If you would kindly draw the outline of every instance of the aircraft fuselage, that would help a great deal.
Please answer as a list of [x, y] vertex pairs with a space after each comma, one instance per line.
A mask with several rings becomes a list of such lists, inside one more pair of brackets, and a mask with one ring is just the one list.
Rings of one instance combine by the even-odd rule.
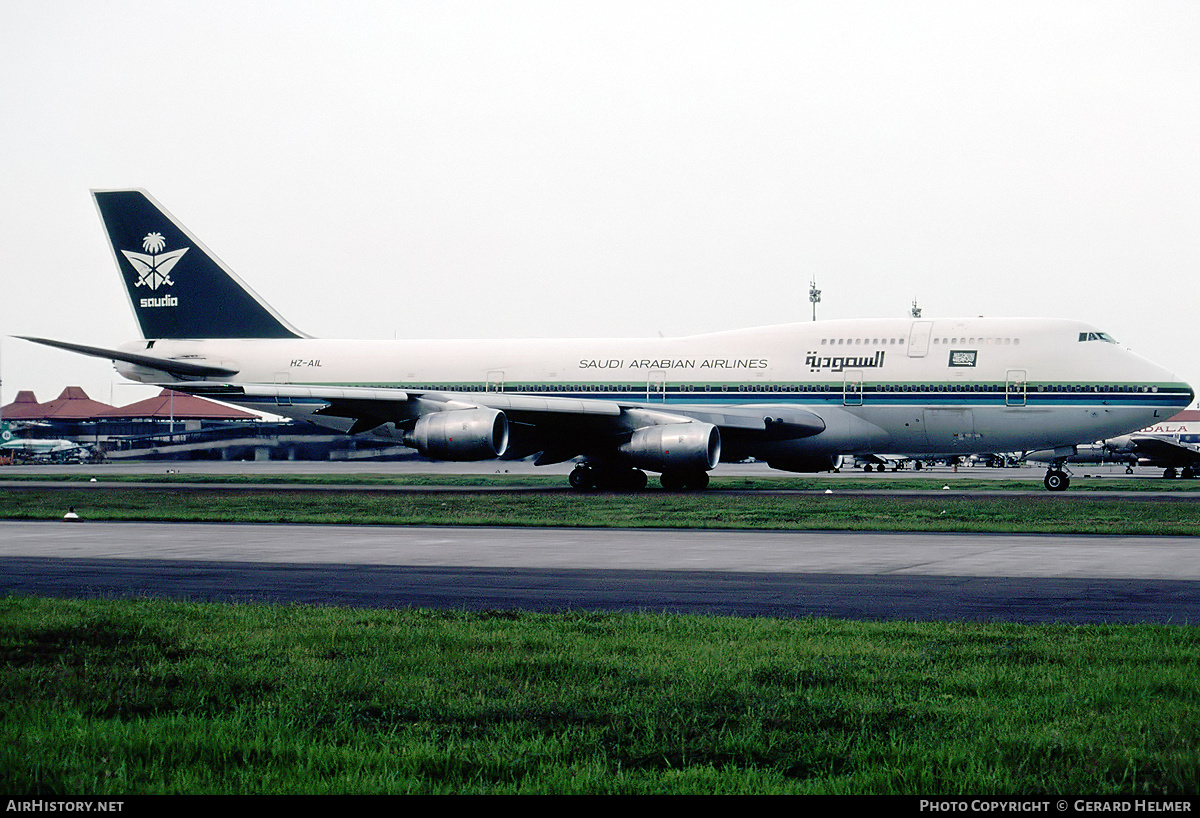
[[[793, 324], [675, 338], [370, 341], [311, 339], [255, 339], [159, 340], [153, 345], [154, 356], [218, 366], [237, 371], [231, 382], [384, 388], [480, 396], [489, 394], [603, 401], [664, 409], [702, 409], [719, 413], [722, 407], [801, 407], [819, 416], [827, 427], [820, 434], [796, 439], [742, 443], [727, 438], [724, 459], [861, 453], [939, 456], [1058, 447], [1128, 432], [1174, 414], [1191, 401], [1191, 390], [1165, 370], [1107, 340], [1085, 323], [1051, 319], [954, 319], [938, 320], [860, 319]], [[306, 416], [303, 396], [299, 392], [255, 408], [292, 416]], [[162, 373], [119, 362], [117, 367], [130, 378], [163, 382]], [[128, 351], [145, 350], [146, 341], [125, 346]], [[330, 426], [331, 418], [312, 418]]]

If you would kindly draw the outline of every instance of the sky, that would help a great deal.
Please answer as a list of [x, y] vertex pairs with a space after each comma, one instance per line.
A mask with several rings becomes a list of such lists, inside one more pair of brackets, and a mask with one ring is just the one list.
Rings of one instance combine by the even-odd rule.
[[1191, 331], [1200, 303], [1200, 3], [1178, 1], [778, 2], [277, 1], [0, 0], [0, 244], [5, 254], [0, 332], [0, 404], [27, 388], [45, 402], [75, 384], [97, 400], [124, 406], [158, 391], [126, 382], [105, 362], [13, 339], [26, 334], [107, 347], [138, 337], [89, 189], [144, 187], [296, 327], [315, 336], [354, 338], [667, 337], [811, 319], [810, 280], [822, 290], [818, 318], [905, 317], [915, 299], [925, 317], [1050, 316], [1085, 320], [1200, 388], [1200, 365]]

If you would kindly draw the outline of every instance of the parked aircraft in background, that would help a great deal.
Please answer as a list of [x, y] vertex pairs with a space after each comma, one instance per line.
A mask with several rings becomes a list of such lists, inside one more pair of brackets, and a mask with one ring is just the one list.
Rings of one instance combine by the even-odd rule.
[[[124, 376], [346, 431], [397, 438], [429, 458], [464, 461], [535, 456], [537, 465], [578, 460], [569, 482], [576, 487], [640, 488], [647, 470], [660, 473], [663, 487], [703, 489], [716, 462], [754, 458], [778, 469], [803, 472], [831, 470], [841, 456], [892, 455], [937, 459], [987, 452], [1052, 448], [1055, 454], [1044, 481], [1049, 490], [1065, 489], [1069, 481], [1060, 464], [1074, 451], [1074, 442], [1122, 435], [1171, 416], [1192, 401], [1193, 390], [1168, 371], [1124, 349], [1097, 328], [1076, 321], [1048, 319], [874, 319], [809, 322], [675, 338], [355, 341], [314, 339], [292, 327], [143, 190], [93, 192], [143, 339], [111, 350], [37, 337], [30, 341], [112, 360]], [[453, 283], [446, 284], [445, 311], [454, 317]]]
[[1174, 478], [1178, 475], [1184, 478], [1194, 478], [1200, 475], [1200, 411], [1184, 411], [1162, 423], [1154, 424], [1130, 435], [1111, 439], [1107, 442], [1116, 451], [1129, 450], [1137, 459], [1139, 465], [1164, 469], [1163, 477]]
[[872, 454], [861, 454], [855, 456], [853, 465], [857, 468], [861, 467], [865, 472], [883, 472], [888, 470], [897, 471], [903, 468], [908, 468], [911, 464], [916, 470], [922, 468], [922, 462], [905, 456], [883, 456]]
[[[1136, 456], [1129, 450], [1109, 446], [1107, 440], [1090, 444], [1078, 444], [1075, 448], [1075, 453], [1067, 457], [1066, 464], [1093, 464], [1097, 465], [1112, 464], [1126, 464], [1126, 473], [1132, 473], [1133, 467], [1137, 462]], [[1026, 454], [1024, 460], [1029, 463], [1049, 463], [1055, 456], [1054, 450], [1038, 450]]]
[[64, 439], [39, 439], [17, 437], [4, 423], [4, 427], [0, 432], [0, 452], [15, 458], [17, 462], [25, 461], [70, 462], [88, 460], [92, 455], [92, 448]]
[[[1127, 463], [1127, 473], [1132, 473], [1134, 465], [1163, 469], [1163, 478], [1172, 479], [1181, 476], [1186, 479], [1200, 477], [1200, 411], [1188, 410], [1131, 434], [1108, 439], [1097, 443], [1077, 446], [1077, 452], [1067, 460], [1072, 463]], [[1026, 459], [1037, 462], [1048, 462], [1051, 452], [1031, 452]]]

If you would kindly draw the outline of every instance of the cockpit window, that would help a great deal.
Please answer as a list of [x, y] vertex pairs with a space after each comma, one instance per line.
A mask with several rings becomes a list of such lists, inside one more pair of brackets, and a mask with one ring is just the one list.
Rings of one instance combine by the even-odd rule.
[[1116, 344], [1116, 340], [1108, 334], [1103, 332], [1079, 332], [1079, 342], [1094, 341], [1101, 341]]

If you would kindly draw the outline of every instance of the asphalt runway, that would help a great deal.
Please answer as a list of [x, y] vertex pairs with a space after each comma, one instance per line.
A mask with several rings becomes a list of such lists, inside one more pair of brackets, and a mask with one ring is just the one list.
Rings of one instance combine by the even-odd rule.
[[0, 521], [0, 591], [62, 597], [162, 597], [200, 601], [248, 601], [406, 608], [663, 611], [750, 616], [826, 616], [855, 619], [1097, 624], [1151, 623], [1189, 625], [1200, 621], [1200, 542], [1197, 538], [839, 532], [614, 530]]

